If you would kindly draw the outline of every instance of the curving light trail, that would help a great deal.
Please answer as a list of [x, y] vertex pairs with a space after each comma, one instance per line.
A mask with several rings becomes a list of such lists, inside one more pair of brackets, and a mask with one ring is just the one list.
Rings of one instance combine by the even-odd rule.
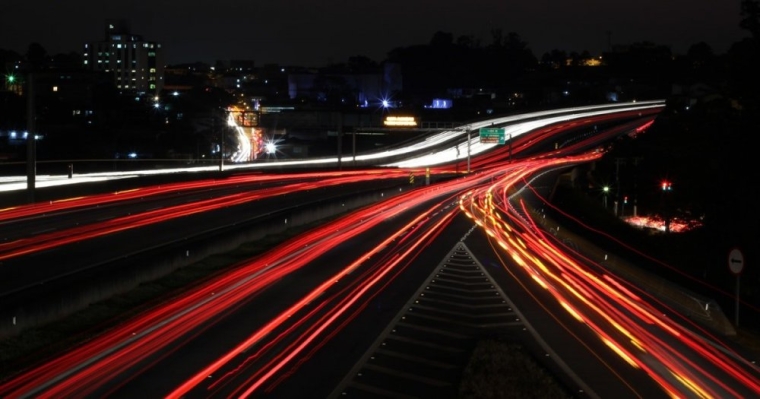
[[[224, 196], [156, 209], [95, 223], [87, 224], [73, 228], [38, 234], [33, 237], [0, 243], [0, 261], [44, 250], [71, 243], [85, 240], [168, 220], [246, 203], [257, 200], [307, 190], [386, 178], [398, 178], [398, 175], [365, 173], [363, 174], [350, 174], [322, 179], [318, 181], [297, 182], [284, 185], [237, 193]], [[18, 217], [29, 212], [40, 212], [39, 206], [29, 209], [22, 208], [12, 215]], [[56, 209], [52, 203], [45, 210]], [[58, 205], [70, 206], [72, 203], [66, 202]], [[146, 190], [145, 195], [149, 194], [152, 190]], [[93, 202], [100, 205], [104, 202]], [[188, 187], [183, 183], [180, 187]], [[100, 196], [94, 196], [96, 201]], [[120, 201], [125, 198], [119, 197]], [[111, 199], [115, 197], [105, 197]]]
[[254, 153], [251, 144], [251, 140], [246, 133], [244, 128], [236, 123], [234, 116], [234, 112], [230, 112], [228, 115], [228, 125], [235, 129], [236, 140], [238, 144], [237, 150], [232, 155], [230, 159], [233, 162], [238, 163], [250, 161], [254, 158]]
[[[357, 311], [356, 307], [381, 288], [384, 282], [410, 263], [419, 248], [441, 232], [453, 215], [454, 207], [433, 222], [431, 215], [453, 199], [456, 193], [473, 184], [473, 177], [447, 183], [447, 188], [431, 187], [409, 192], [311, 231], [224, 275], [180, 297], [138, 317], [66, 354], [0, 385], [0, 396], [12, 398], [26, 396], [53, 398], [93, 394], [114, 378], [130, 370], [140, 372], [153, 354], [183, 341], [197, 329], [215, 323], [220, 315], [245, 302], [286, 275], [306, 266], [338, 243], [343, 242], [383, 222], [388, 218], [431, 200], [439, 202], [416, 216], [405, 226], [389, 236], [374, 249], [343, 266], [339, 272], [324, 282], [199, 373], [180, 386], [168, 397], [177, 397], [208, 380], [208, 373], [225, 366], [252, 345], [261, 343], [266, 348], [272, 346], [265, 341], [287, 339], [292, 342], [288, 351], [274, 354], [274, 360], [264, 369], [265, 373], [252, 375], [241, 388], [244, 396], [269, 381], [298, 354], [309, 350], [316, 337], [335, 333], [329, 328], [339, 328]], [[294, 325], [311, 326], [309, 334], [294, 334]], [[336, 294], [329, 291], [351, 276], [348, 289], [339, 289]], [[374, 262], [368, 261], [389, 247], [393, 251]], [[328, 299], [330, 306], [321, 306], [317, 312], [312, 307]], [[303, 320], [295, 316], [305, 311]], [[368, 270], [364, 263], [371, 263]]]
[[[641, 102], [599, 105], [559, 109], [527, 113], [475, 122], [458, 129], [449, 130], [430, 135], [426, 139], [403, 148], [376, 151], [357, 155], [356, 161], [371, 161], [379, 165], [400, 167], [389, 159], [400, 157], [408, 157], [402, 162], [410, 162], [402, 167], [424, 167], [436, 165], [442, 162], [454, 162], [465, 157], [467, 153], [467, 134], [482, 127], [503, 126], [508, 129], [513, 138], [523, 134], [532, 128], [546, 126], [540, 122], [540, 118], [556, 118], [554, 122], [610, 113], [638, 110], [659, 109], [665, 106], [663, 100]], [[47, 187], [87, 182], [129, 178], [148, 175], [218, 171], [218, 166], [133, 171], [127, 172], [109, 172], [85, 174], [76, 174], [72, 180], [62, 176], [37, 176], [36, 187]], [[258, 163], [245, 163], [226, 165], [226, 170], [263, 170], [269, 168], [279, 168], [291, 166], [309, 166], [320, 167], [337, 165], [339, 160], [336, 156], [323, 158], [278, 160]], [[26, 176], [0, 177], [0, 192], [27, 189]], [[478, 138], [470, 138], [471, 156], [490, 150], [494, 145], [480, 144]], [[442, 152], [446, 155], [432, 156], [428, 153], [417, 157], [412, 154], [435, 149], [445, 143], [452, 143], [450, 148]], [[457, 146], [461, 152], [457, 156]]]
[[726, 347], [718, 347], [697, 330], [696, 325], [684, 326], [666, 317], [652, 304], [654, 300], [644, 293], [634, 294], [634, 288], [626, 288], [627, 283], [603, 269], [595, 262], [569, 251], [537, 225], [541, 222], [534, 219], [534, 214], [519, 196], [529, 178], [543, 170], [561, 165], [587, 161], [602, 156], [596, 152], [581, 156], [523, 161], [491, 186], [473, 190], [462, 196], [460, 203], [462, 211], [484, 229], [495, 246], [506, 255], [501, 264], [512, 274], [527, 277], [552, 296], [571, 316], [591, 329], [607, 347], [632, 366], [645, 372], [672, 397], [757, 397], [760, 393], [760, 369]]
[[[101, 395], [113, 378], [129, 373], [138, 374], [149, 368], [157, 354], [169, 351], [220, 320], [221, 316], [241, 306], [288, 274], [308, 266], [335, 245], [365, 233], [391, 217], [428, 202], [433, 202], [402, 228], [379, 241], [375, 248], [341, 266], [339, 270], [250, 334], [176, 387], [167, 397], [176, 399], [199, 391], [203, 396], [232, 392], [238, 397], [248, 397], [279, 383], [356, 315], [372, 296], [410, 264], [420, 249], [441, 233], [456, 211], [463, 212], [485, 231], [500, 254], [504, 269], [523, 281], [528, 280], [553, 297], [564, 311], [593, 332], [602, 343], [629, 365], [646, 373], [672, 397], [760, 397], [760, 369], [726, 347], [708, 341], [695, 325], [685, 326], [661, 314], [662, 305], [590, 260], [569, 250], [539, 227], [540, 221], [521, 197], [530, 179], [543, 171], [596, 160], [603, 155], [597, 151], [575, 155], [559, 153], [512, 162], [502, 147], [479, 172], [431, 187], [411, 191], [311, 231], [218, 278], [140, 316], [66, 354], [0, 385], [0, 396], [52, 398], [74, 396]], [[459, 197], [459, 206], [446, 210], [446, 204]]]

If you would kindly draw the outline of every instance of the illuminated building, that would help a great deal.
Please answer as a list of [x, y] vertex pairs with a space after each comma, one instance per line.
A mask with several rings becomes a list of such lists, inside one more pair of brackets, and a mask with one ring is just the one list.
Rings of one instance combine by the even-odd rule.
[[93, 42], [84, 44], [84, 67], [90, 70], [104, 72], [113, 74], [116, 88], [122, 91], [151, 94], [159, 94], [163, 87], [164, 64], [163, 59], [163, 50], [161, 44], [144, 40], [141, 36], [130, 33], [126, 22], [122, 20], [107, 20], [105, 28], [105, 41]]

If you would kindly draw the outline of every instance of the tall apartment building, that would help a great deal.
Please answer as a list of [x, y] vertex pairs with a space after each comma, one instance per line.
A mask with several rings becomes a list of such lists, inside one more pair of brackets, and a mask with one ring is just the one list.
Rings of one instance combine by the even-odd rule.
[[144, 40], [141, 36], [131, 33], [125, 20], [107, 20], [105, 28], [105, 41], [93, 42], [84, 44], [84, 67], [91, 70], [104, 72], [113, 74], [115, 86], [121, 91], [147, 94], [151, 95], [159, 94], [163, 87], [164, 75], [163, 48], [159, 43]]

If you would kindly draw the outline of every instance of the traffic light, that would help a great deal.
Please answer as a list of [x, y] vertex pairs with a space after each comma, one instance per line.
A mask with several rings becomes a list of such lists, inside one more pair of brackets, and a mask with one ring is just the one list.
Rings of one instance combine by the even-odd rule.
[[624, 196], [623, 201], [624, 204], [627, 204], [628, 202], [628, 196]]
[[666, 180], [663, 180], [661, 186], [663, 191], [671, 191], [672, 187], [672, 183]]

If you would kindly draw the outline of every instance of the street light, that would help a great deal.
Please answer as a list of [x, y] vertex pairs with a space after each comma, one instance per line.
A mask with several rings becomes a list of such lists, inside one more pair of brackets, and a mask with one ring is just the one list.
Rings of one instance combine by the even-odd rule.
[[670, 232], [670, 228], [671, 218], [668, 199], [669, 195], [664, 195], [672, 191], [672, 182], [664, 179], [661, 183], [661, 188], [663, 192], [664, 196], [663, 201], [663, 206], [665, 230], [666, 234]]
[[608, 196], [610, 189], [610, 187], [608, 186], [603, 186], [603, 190], [602, 188], [604, 195], [603, 199], [603, 203], [605, 210], [607, 207], [608, 200]]

